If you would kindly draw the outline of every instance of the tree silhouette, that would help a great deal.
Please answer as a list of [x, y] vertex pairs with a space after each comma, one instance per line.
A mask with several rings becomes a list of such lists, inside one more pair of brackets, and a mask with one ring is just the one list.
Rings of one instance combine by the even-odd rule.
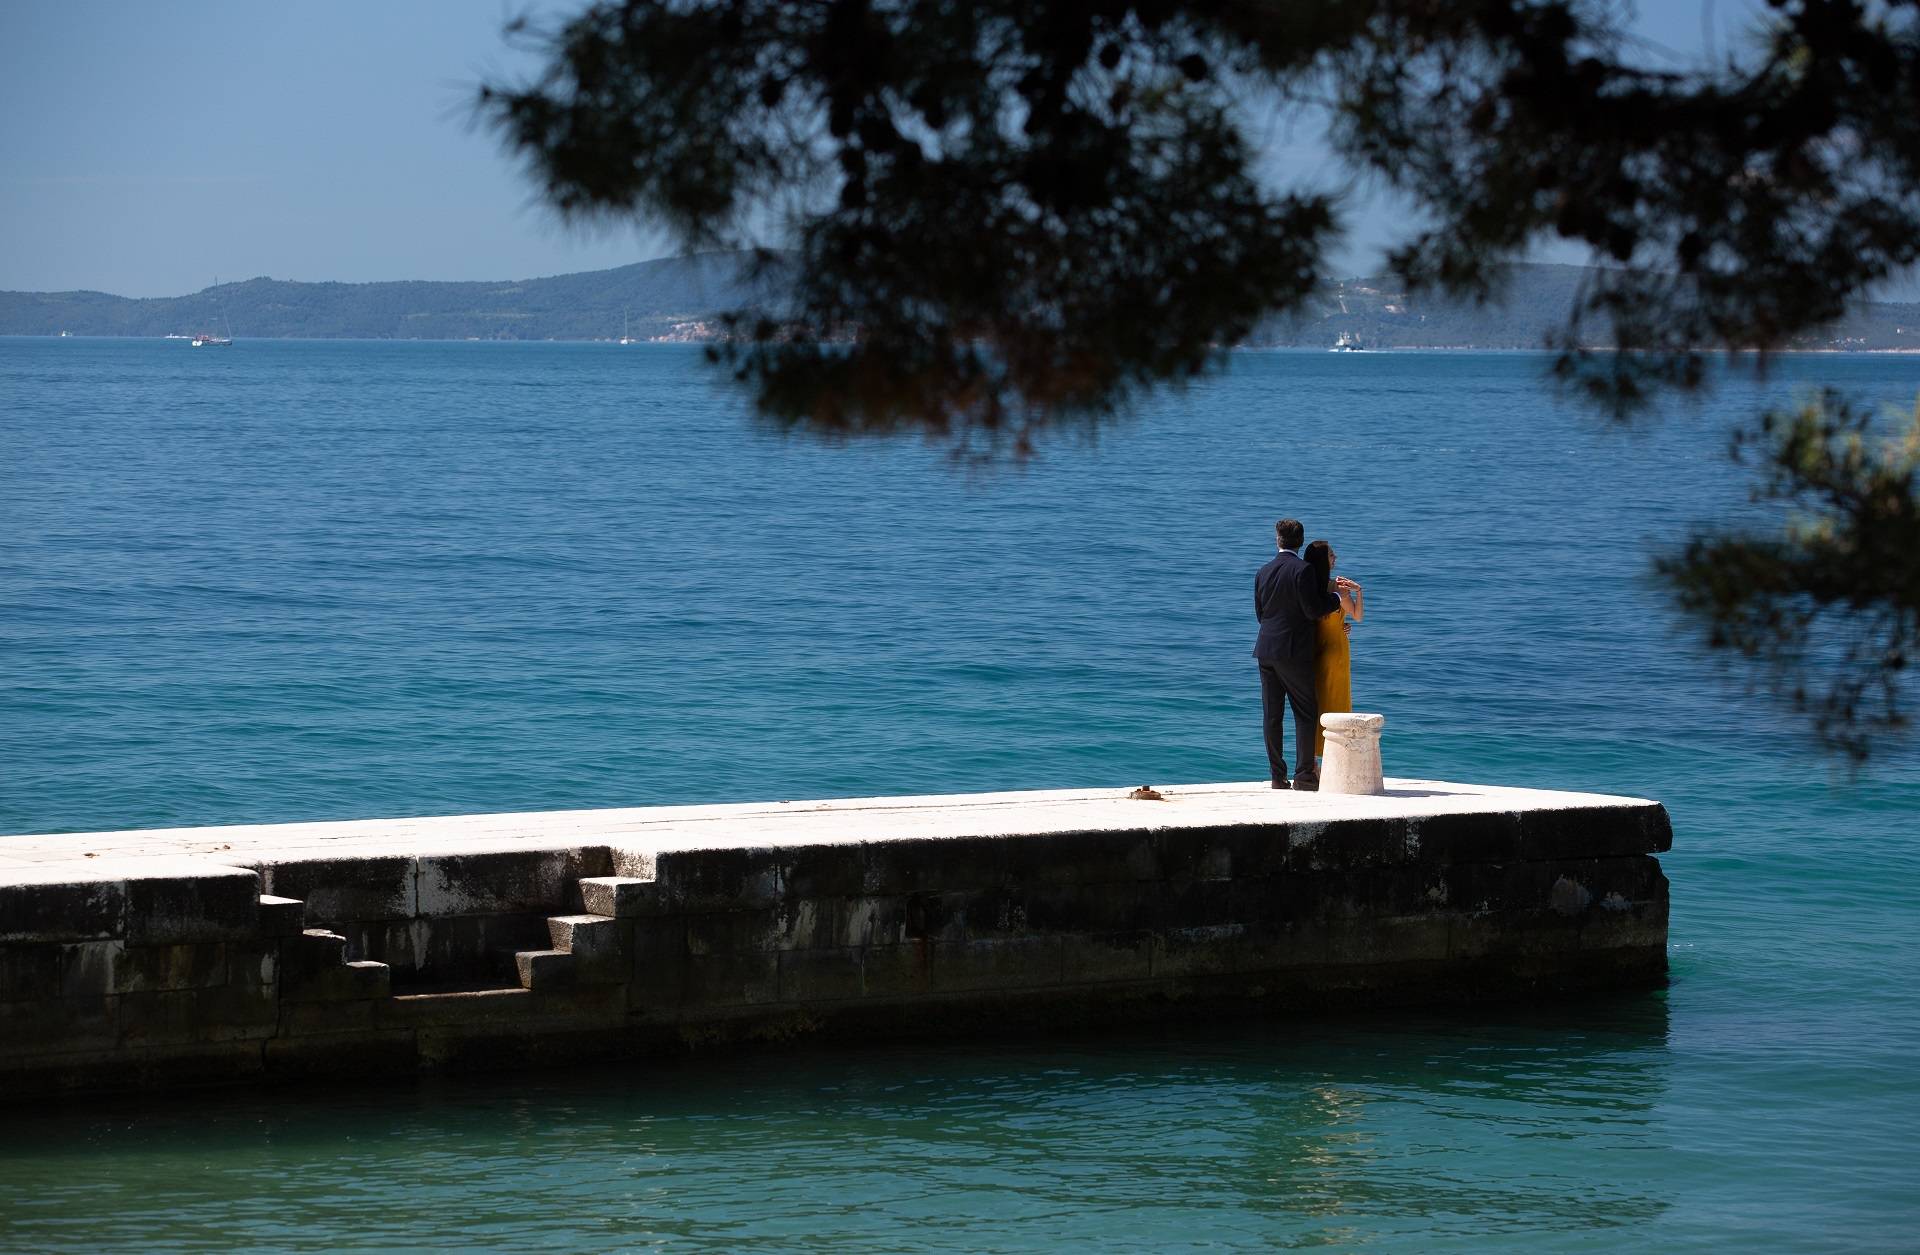
[[[608, 0], [543, 36], [549, 66], [536, 81], [483, 87], [479, 105], [567, 216], [637, 216], [669, 226], [688, 249], [745, 246], [755, 226], [778, 225], [785, 250], [756, 254], [789, 295], [784, 308], [739, 311], [715, 352], [773, 422], [830, 435], [920, 430], [982, 455], [1024, 452], [1053, 425], [1097, 422], [1146, 388], [1206, 371], [1261, 318], [1302, 308], [1340, 231], [1339, 204], [1322, 191], [1270, 187], [1258, 174], [1253, 126], [1277, 102], [1315, 101], [1329, 109], [1336, 153], [1406, 196], [1419, 212], [1390, 264], [1411, 290], [1482, 299], [1497, 293], [1504, 267], [1549, 238], [1585, 244], [1599, 263], [1552, 342], [1556, 378], [1622, 416], [1666, 390], [1704, 387], [1708, 351], [1769, 350], [1834, 319], [1874, 284], [1920, 260], [1920, 0], [1773, 0], [1771, 25], [1749, 56], [1683, 71], [1648, 65], [1603, 0], [1151, 0], [1068, 3], [1032, 0]], [[1831, 404], [1792, 419], [1757, 420], [1751, 435], [1772, 470], [1764, 492], [1817, 513], [1781, 537], [1703, 536], [1666, 564], [1714, 591], [1695, 606], [1710, 641], [1768, 661], [1832, 746], [1863, 757], [1873, 734], [1904, 726], [1900, 692], [1920, 613], [1920, 539], [1912, 458], [1873, 450], [1872, 425]], [[1836, 650], [1822, 623], [1854, 636]]]

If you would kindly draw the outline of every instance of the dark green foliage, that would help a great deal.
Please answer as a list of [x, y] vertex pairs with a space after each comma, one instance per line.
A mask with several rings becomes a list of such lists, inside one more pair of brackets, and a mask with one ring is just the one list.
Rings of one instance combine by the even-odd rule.
[[[1395, 186], [1415, 207], [1390, 285], [1405, 291], [1361, 336], [1401, 344], [1419, 294], [1475, 303], [1501, 294], [1517, 261], [1545, 239], [1584, 244], [1598, 265], [1541, 332], [1562, 383], [1625, 416], [1663, 389], [1705, 386], [1703, 350], [1778, 350], [1824, 337], [1878, 281], [1920, 260], [1920, 0], [1774, 0], [1766, 42], [1744, 59], [1682, 72], [1650, 67], [1621, 33], [1622, 6], [1601, 0], [1308, 0], [1226, 4], [1154, 0], [602, 0], [552, 36], [542, 81], [484, 91], [480, 109], [530, 163], [553, 204], [574, 215], [634, 214], [674, 227], [691, 248], [739, 242], [746, 223], [779, 229], [795, 249], [791, 303], [775, 316], [743, 313], [716, 351], [774, 421], [831, 434], [917, 429], [971, 447], [1024, 449], [1048, 424], [1097, 420], [1145, 386], [1190, 377], [1236, 340], [1307, 338], [1330, 329], [1319, 268], [1339, 225], [1329, 199], [1265, 186], [1253, 176], [1247, 129], [1262, 103], [1309, 98], [1332, 102], [1337, 147], [1355, 169]], [[1703, 606], [1712, 641], [1757, 657], [1821, 658], [1839, 678], [1816, 703], [1829, 735], [1858, 753], [1862, 695], [1883, 696], [1879, 726], [1892, 726], [1909, 641], [1918, 545], [1884, 549], [1879, 527], [1914, 507], [1911, 474], [1859, 507], [1865, 468], [1828, 454], [1841, 431], [1778, 427], [1770, 495], [1817, 505], [1828, 540], [1757, 538], [1697, 542], [1683, 568], [1714, 591]], [[1822, 583], [1824, 569], [1872, 552], [1886, 565], [1842, 598]], [[1812, 639], [1830, 620], [1889, 643], [1879, 654]]]
[[1765, 416], [1757, 437], [1738, 441], [1742, 455], [1756, 450], [1764, 473], [1754, 500], [1780, 508], [1780, 534], [1710, 533], [1695, 536], [1683, 553], [1660, 561], [1661, 574], [1688, 589], [1715, 645], [1766, 664], [1781, 691], [1812, 715], [1826, 743], [1860, 760], [1868, 754], [1871, 735], [1907, 726], [1901, 692], [1920, 641], [1920, 516], [1915, 494], [1920, 468], [1920, 405], [1894, 430], [1850, 409], [1842, 397], [1829, 392], [1795, 412]]

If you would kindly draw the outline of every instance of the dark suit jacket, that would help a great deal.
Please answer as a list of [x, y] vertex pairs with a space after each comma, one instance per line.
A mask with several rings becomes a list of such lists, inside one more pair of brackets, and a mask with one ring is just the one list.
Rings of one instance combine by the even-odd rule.
[[1318, 620], [1340, 607], [1339, 598], [1326, 587], [1318, 587], [1311, 567], [1291, 552], [1282, 552], [1260, 569], [1255, 578], [1254, 605], [1260, 627], [1252, 655], [1259, 660], [1305, 660], [1314, 657]]

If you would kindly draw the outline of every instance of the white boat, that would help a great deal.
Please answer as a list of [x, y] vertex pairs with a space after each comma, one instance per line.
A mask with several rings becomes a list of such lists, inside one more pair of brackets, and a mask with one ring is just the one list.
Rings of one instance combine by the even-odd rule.
[[618, 343], [622, 345], [630, 345], [638, 342], [631, 337], [628, 327], [629, 324], [627, 308], [623, 308], [623, 331]]
[[[208, 330], [194, 333], [190, 341], [190, 347], [227, 347], [232, 345], [231, 328], [223, 312], [223, 322], [227, 322], [227, 334], [223, 336]], [[217, 276], [214, 283], [215, 290], [220, 285]]]
[[1328, 352], [1370, 352], [1371, 350], [1366, 349], [1358, 337], [1349, 332], [1342, 332], [1334, 345], [1330, 348]]

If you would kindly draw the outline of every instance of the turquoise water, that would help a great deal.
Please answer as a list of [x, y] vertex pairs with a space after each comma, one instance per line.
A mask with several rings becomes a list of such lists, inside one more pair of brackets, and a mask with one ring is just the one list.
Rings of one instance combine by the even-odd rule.
[[1368, 588], [1369, 621], [1354, 632], [1356, 699], [1387, 714], [1389, 772], [1657, 796], [1675, 816], [1671, 989], [1556, 1007], [1147, 1032], [1050, 1043], [796, 1054], [340, 1093], [275, 1093], [0, 1116], [0, 1249], [832, 1246], [902, 1249], [1327, 1245], [1336, 1249], [1907, 1249], [1920, 1222], [1920, 909], [1920, 766], [1907, 742], [1852, 779], [1816, 755], [1795, 719], [1692, 650], [1647, 559], [1699, 520], [1745, 509], [1745, 484], [1721, 456], [1731, 419], [1817, 383], [1911, 405], [1920, 359], [1804, 357], [1628, 432], [1552, 401], [1533, 355], [1255, 353], [1090, 443], [1062, 440], [1025, 469], [977, 473], [916, 442], [829, 449], [755, 430], [688, 349], [615, 346], [247, 343], [217, 354], [154, 341], [0, 341], [0, 832], [1245, 778], [1262, 772], [1248, 589], [1278, 513], [1298, 513]]

